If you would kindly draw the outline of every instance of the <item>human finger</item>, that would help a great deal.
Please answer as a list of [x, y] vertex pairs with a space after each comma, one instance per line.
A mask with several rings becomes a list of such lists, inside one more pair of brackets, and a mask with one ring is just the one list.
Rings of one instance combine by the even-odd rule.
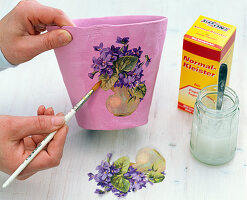
[[24, 146], [25, 150], [30, 150], [30, 151], [34, 150], [37, 146], [37, 145], [31, 137], [27, 137], [23, 139], [24, 143]]
[[[68, 130], [68, 128], [66, 125], [63, 127], [56, 133], [57, 137], [54, 137], [52, 141], [49, 144], [46, 151], [42, 149], [39, 153], [20, 174], [20, 176], [22, 176], [35, 172], [53, 167], [59, 166], [62, 155], [64, 144]], [[23, 154], [23, 159], [21, 160], [24, 160], [33, 152], [28, 150]]]
[[19, 13], [20, 12], [26, 11], [24, 15], [25, 18], [29, 20], [32, 24], [33, 25], [45, 24], [48, 25], [67, 26], [74, 26], [73, 22], [69, 19], [63, 11], [59, 9], [46, 6], [45, 6], [41, 4], [36, 1], [22, 1], [18, 4], [17, 8], [19, 9]]
[[[49, 134], [45, 134], [41, 135], [32, 135], [32, 138], [33, 140], [36, 144], [37, 146], [42, 140], [43, 142], [43, 139]], [[44, 113], [44, 115], [54, 115], [54, 111], [52, 107], [50, 107], [46, 109]], [[65, 116], [62, 114], [58, 114], [55, 116]]]
[[68, 133], [68, 129], [69, 129], [67, 125], [65, 125], [60, 129], [59, 129], [57, 133], [55, 135], [52, 141], [48, 144], [47, 151], [50, 156], [55, 157], [61, 158], [63, 153], [63, 149], [66, 139]]
[[11, 126], [11, 131], [13, 139], [21, 139], [31, 135], [46, 134], [50, 133], [57, 130], [63, 126], [65, 122], [64, 118], [65, 117], [61, 116], [60, 116], [38, 115], [40, 116], [24, 117], [17, 117], [9, 116], [7, 121], [8, 121], [10, 128]]
[[67, 31], [62, 29], [58, 29], [43, 34], [35, 35], [31, 35], [25, 36], [25, 45], [23, 45], [23, 40], [20, 40], [20, 47], [22, 44], [22, 50], [26, 52], [32, 51], [31, 55], [29, 56], [33, 57], [45, 51], [64, 46], [68, 44], [72, 41], [72, 37], [70, 33]]
[[44, 113], [46, 109], [44, 105], [40, 105], [37, 111], [37, 115], [44, 115]]
[[52, 107], [50, 107], [46, 109], [44, 113], [44, 115], [54, 115], [54, 111]]
[[20, 174], [15, 178], [18, 180], [26, 180], [27, 179], [36, 173], [37, 172], [31, 172], [33, 173], [24, 174], [26, 175], [20, 175]]

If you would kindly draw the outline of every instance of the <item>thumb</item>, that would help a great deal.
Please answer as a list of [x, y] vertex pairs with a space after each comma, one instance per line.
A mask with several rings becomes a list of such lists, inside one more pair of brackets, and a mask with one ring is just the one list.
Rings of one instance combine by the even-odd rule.
[[45, 51], [63, 46], [64, 46], [71, 42], [72, 41], [72, 37], [70, 33], [68, 31], [61, 29], [57, 29], [43, 34], [33, 36], [33, 35], [28, 37], [30, 37], [30, 41], [29, 41], [31, 46], [29, 46], [30, 49], [35, 50], [35, 54], [37, 55]]
[[39, 115], [41, 116], [23, 117], [16, 117], [13, 119], [14, 123], [13, 122], [14, 126], [13, 125], [14, 130], [12, 131], [14, 138], [20, 139], [31, 135], [47, 134], [52, 132], [55, 131], [63, 126], [65, 122], [64, 116], [57, 116]]

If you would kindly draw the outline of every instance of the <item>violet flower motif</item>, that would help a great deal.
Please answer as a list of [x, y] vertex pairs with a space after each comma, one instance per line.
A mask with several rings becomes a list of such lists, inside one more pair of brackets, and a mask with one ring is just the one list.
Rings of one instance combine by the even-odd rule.
[[120, 47], [115, 47], [113, 44], [111, 47], [111, 51], [114, 56], [118, 56], [120, 52]]
[[166, 175], [165, 171], [164, 171], [162, 172], [161, 173], [161, 174]]
[[101, 171], [111, 170], [110, 169], [110, 164], [107, 162], [103, 160], [102, 161], [100, 166], [99, 164], [96, 168], [96, 170]]
[[128, 50], [128, 44], [127, 46], [123, 46], [123, 48], [119, 51], [121, 52], [119, 56], [119, 57], [126, 56], [130, 56], [134, 55], [133, 51], [132, 50]]
[[122, 38], [118, 36], [117, 37], [116, 43], [118, 43], [126, 45], [129, 41], [129, 37], [124, 37]]
[[125, 56], [133, 56], [134, 54], [132, 50], [128, 50], [125, 54]]
[[100, 51], [100, 53], [103, 53], [104, 52], [108, 54], [111, 50], [108, 46], [107, 48], [102, 48]]
[[[118, 175], [121, 169], [114, 166], [114, 163], [110, 165], [110, 160], [112, 156], [113, 155], [111, 153], [107, 154], [107, 161], [103, 161], [102, 160], [101, 165], [97, 166], [98, 174], [96, 174], [88, 173], [89, 179], [90, 180], [94, 179], [97, 183], [97, 185], [101, 187], [103, 189], [96, 189], [95, 192], [97, 194], [104, 194], [111, 191], [115, 196], [120, 197], [124, 197], [130, 192], [139, 190], [146, 186], [146, 184], [150, 182], [152, 184], [147, 178], [144, 173], [141, 172], [131, 166], [128, 169], [127, 173], [124, 174], [124, 178], [130, 181], [130, 186], [129, 190], [125, 193], [115, 188], [111, 183], [111, 177], [114, 175]], [[122, 76], [124, 76], [123, 73]]]
[[111, 168], [111, 173], [114, 174], [118, 174], [120, 172], [120, 168], [117, 168], [113, 165], [111, 165], [110, 170]]
[[104, 51], [101, 55], [102, 61], [102, 65], [101, 63], [100, 69], [104, 69], [108, 66], [112, 66], [113, 64], [111, 61], [111, 54], [106, 54]]
[[104, 194], [105, 192], [105, 191], [98, 189], [96, 189], [95, 192], [97, 194]]
[[[142, 67], [140, 67], [136, 66], [133, 71], [128, 72], [126, 73], [128, 78], [129, 78], [129, 82], [128, 83], [132, 82], [131, 83], [130, 85], [127, 84], [127, 80], [125, 78], [124, 82], [124, 86], [128, 87], [129, 85], [129, 88], [132, 88], [139, 84], [140, 84], [142, 76], [144, 75], [142, 74], [143, 70]], [[131, 81], [130, 82], [130, 78], [128, 77], [132, 77]]]
[[150, 56], [146, 55], [145, 56], [146, 61], [145, 65], [147, 68], [150, 62], [151, 62], [151, 58], [148, 57]]
[[133, 86], [134, 81], [135, 83], [135, 79], [131, 76], [126, 77], [128, 78], [124, 78], [124, 86], [130, 88], [134, 87]]
[[107, 75], [106, 74], [110, 77], [113, 75], [113, 69], [110, 67], [106, 67], [106, 68], [101, 70], [101, 74]]
[[132, 191], [136, 191], [142, 189], [144, 187], [146, 187], [146, 183], [148, 183], [148, 181], [146, 177], [145, 176], [143, 177], [142, 178], [140, 174], [138, 175], [133, 176], [130, 180], [130, 190]]
[[93, 65], [92, 63], [91, 68], [95, 69], [93, 70], [95, 71], [99, 71], [100, 67], [102, 64], [103, 59], [99, 57], [98, 59], [95, 57], [93, 57], [92, 62], [93, 60]]
[[[94, 179], [97, 183], [97, 185], [103, 187], [101, 188], [106, 188], [113, 187], [111, 183], [111, 178], [113, 174], [112, 174], [110, 169], [111, 165], [107, 162], [102, 160], [101, 165], [100, 165], [96, 167], [96, 170], [98, 170], [98, 173], [94, 175]], [[88, 174], [90, 178], [89, 179], [92, 177], [92, 174], [90, 173]]]
[[132, 175], [132, 179], [136, 181], [137, 182], [139, 182], [144, 178], [140, 175], [142, 174], [136, 173]]
[[133, 76], [134, 76], [136, 81], [141, 81], [141, 77], [144, 75], [142, 74], [143, 70], [142, 67], [137, 67], [139, 68], [135, 68], [133, 72]]
[[111, 62], [113, 62], [117, 60], [118, 59], [116, 55], [112, 54], [111, 55]]
[[[104, 52], [107, 57], [110, 53], [111, 57], [111, 62], [113, 62], [117, 60], [118, 58], [118, 51], [112, 44], [112, 47], [111, 48], [107, 47], [109, 48], [104, 48], [101, 52], [102, 55]], [[120, 49], [120, 48], [121, 47], [117, 48]]]
[[88, 173], [89, 178], [89, 182], [90, 181], [94, 179], [94, 174], [92, 173]]
[[124, 80], [125, 76], [121, 73], [119, 73], [118, 77], [119, 75], [119, 77], [115, 84], [114, 83], [114, 87], [121, 87], [121, 89], [124, 85]]
[[88, 77], [92, 79], [94, 78], [95, 73], [88, 73]]
[[128, 44], [127, 46], [124, 46], [120, 49], [120, 53], [121, 51], [124, 55], [128, 50]]
[[97, 51], [101, 51], [103, 48], [103, 43], [102, 42], [98, 45], [100, 46], [93, 46], [94, 50]]
[[136, 169], [131, 166], [130, 166], [127, 173], [124, 174], [124, 177], [128, 179], [130, 182], [130, 191], [134, 191], [144, 188], [142, 187], [146, 187], [146, 184], [148, 181], [147, 177], [141, 172]]
[[136, 55], [139, 59], [140, 58], [143, 52], [142, 50], [141, 52], [141, 48], [139, 45], [138, 49], [136, 48], [133, 49], [133, 52], [135, 53], [135, 57]]
[[127, 196], [128, 193], [118, 192], [120, 193], [116, 193], [114, 194], [118, 197], [123, 197]]
[[131, 186], [131, 190], [134, 191], [141, 189], [141, 184], [139, 182], [135, 181]]
[[107, 153], [107, 161], [110, 165], [111, 156], [112, 158], [112, 153]]

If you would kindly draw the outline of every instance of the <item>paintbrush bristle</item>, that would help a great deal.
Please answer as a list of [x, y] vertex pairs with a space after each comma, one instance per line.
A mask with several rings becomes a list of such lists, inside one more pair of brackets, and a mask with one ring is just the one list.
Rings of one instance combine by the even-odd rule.
[[92, 89], [94, 92], [100, 87], [102, 81], [101, 80], [95, 84]]

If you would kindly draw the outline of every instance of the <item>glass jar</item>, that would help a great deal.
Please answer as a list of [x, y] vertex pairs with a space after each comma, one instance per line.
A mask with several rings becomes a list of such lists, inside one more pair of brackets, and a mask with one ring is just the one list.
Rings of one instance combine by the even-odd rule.
[[199, 92], [194, 108], [194, 116], [193, 120], [191, 137], [190, 142], [190, 148], [191, 152], [195, 158], [204, 163], [211, 165], [218, 165], [223, 164], [231, 160], [235, 153], [237, 142], [238, 127], [239, 115], [239, 100], [237, 94], [230, 88], [226, 86], [223, 98], [223, 102], [221, 110], [216, 110], [217, 96], [217, 85], [212, 85], [204, 88]]

